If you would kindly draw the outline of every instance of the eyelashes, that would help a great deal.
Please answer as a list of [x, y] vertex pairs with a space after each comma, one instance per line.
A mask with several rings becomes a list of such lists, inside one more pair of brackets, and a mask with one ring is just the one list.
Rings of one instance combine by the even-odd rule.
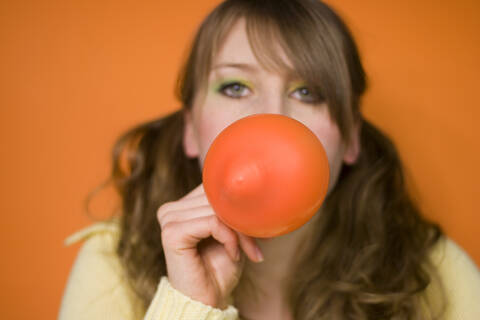
[[305, 86], [300, 86], [302, 87], [298, 87], [289, 95], [295, 95], [297, 99], [306, 103], [313, 104], [319, 104], [325, 101], [325, 100], [322, 95], [316, 93], [311, 89]]
[[[248, 96], [253, 91], [250, 89], [252, 85], [242, 81], [236, 80], [228, 81], [222, 83], [216, 87], [215, 91], [221, 94], [234, 99], [240, 99]], [[296, 88], [290, 91], [288, 96], [298, 100], [304, 103], [311, 104], [319, 104], [325, 101], [324, 97], [321, 94], [315, 93], [315, 91], [304, 85], [294, 87]]]
[[249, 92], [251, 92], [252, 91], [248, 88], [248, 84], [240, 82], [241, 81], [230, 81], [220, 85], [216, 90], [218, 92], [229, 97], [238, 99], [247, 96]]

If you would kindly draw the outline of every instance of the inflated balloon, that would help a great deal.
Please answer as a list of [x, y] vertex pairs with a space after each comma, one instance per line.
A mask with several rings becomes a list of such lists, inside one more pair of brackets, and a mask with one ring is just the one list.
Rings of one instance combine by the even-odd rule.
[[321, 205], [326, 195], [329, 179], [329, 168], [326, 153], [321, 143], [314, 133], [300, 122], [286, 116], [275, 114], [257, 114], [240, 119], [223, 130], [212, 143], [204, 161], [203, 174], [203, 182], [206, 195], [217, 216], [227, 225], [233, 229], [250, 236], [263, 238], [278, 236], [292, 231], [302, 226], [314, 215]]

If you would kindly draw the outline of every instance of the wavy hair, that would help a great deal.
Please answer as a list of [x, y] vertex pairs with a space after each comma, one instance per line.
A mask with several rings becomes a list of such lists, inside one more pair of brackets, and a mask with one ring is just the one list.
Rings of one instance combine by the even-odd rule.
[[[163, 203], [177, 200], [202, 182], [198, 160], [186, 157], [183, 148], [184, 111], [191, 108], [195, 94], [200, 91], [208, 76], [213, 58], [231, 27], [240, 18], [244, 18], [251, 47], [260, 63], [269, 69], [289, 69], [278, 56], [273, 42], [278, 43], [293, 64], [292, 72], [302, 78], [314, 92], [325, 98], [332, 118], [337, 124], [345, 142], [349, 144], [353, 126], [360, 123], [361, 151], [356, 164], [343, 166], [336, 186], [325, 200], [310, 247], [304, 261], [297, 266], [296, 276], [290, 284], [290, 303], [295, 319], [427, 319], [427, 313], [420, 307], [423, 294], [436, 275], [429, 258], [429, 252], [443, 235], [439, 226], [424, 219], [407, 190], [400, 158], [391, 140], [360, 114], [361, 98], [366, 89], [366, 77], [356, 45], [347, 27], [333, 10], [323, 2], [312, 0], [228, 0], [222, 3], [209, 14], [198, 30], [177, 81], [177, 95], [182, 104], [182, 109], [159, 119], [138, 126], [123, 134], [114, 145], [112, 173], [107, 182], [112, 182], [121, 198], [121, 234], [117, 253], [128, 275], [132, 288], [146, 307], [150, 304], [161, 276], [166, 274], [165, 258], [161, 246], [161, 232], [155, 213]], [[428, 318], [436, 318], [440, 314], [430, 311]]]

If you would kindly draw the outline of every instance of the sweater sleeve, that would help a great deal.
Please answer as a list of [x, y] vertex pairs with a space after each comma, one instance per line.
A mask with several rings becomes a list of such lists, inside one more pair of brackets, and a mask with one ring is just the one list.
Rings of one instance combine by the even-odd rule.
[[162, 277], [154, 298], [149, 308], [148, 309], [144, 320], [165, 320], [170, 319], [193, 320], [233, 320], [238, 319], [238, 312], [236, 308], [231, 305], [226, 309], [224, 310], [217, 309], [194, 300], [173, 288], [169, 283], [167, 277]]
[[235, 307], [230, 306], [225, 310], [220, 310], [193, 300], [171, 287], [166, 277], [162, 277], [150, 306], [145, 310], [141, 302], [130, 287], [126, 276], [115, 252], [116, 245], [118, 241], [119, 231], [117, 225], [110, 223], [97, 223], [72, 235], [64, 241], [68, 245], [82, 240], [86, 240], [80, 249], [69, 276], [62, 300], [59, 313], [59, 320], [94, 320], [107, 319], [137, 320], [141, 319], [150, 320], [233, 320], [238, 319], [238, 312]]

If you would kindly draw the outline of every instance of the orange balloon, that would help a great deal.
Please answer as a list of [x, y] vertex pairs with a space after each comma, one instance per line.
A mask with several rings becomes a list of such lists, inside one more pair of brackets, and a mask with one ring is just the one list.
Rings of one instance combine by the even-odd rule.
[[203, 182], [206, 195], [217, 216], [227, 225], [233, 229], [249, 236], [263, 238], [278, 236], [293, 231], [307, 222], [319, 209], [326, 195], [329, 179], [329, 168], [327, 156], [322, 144], [312, 131], [300, 122], [286, 116], [275, 114], [256, 114], [238, 120], [226, 128], [216, 137], [206, 155], [203, 171]]

